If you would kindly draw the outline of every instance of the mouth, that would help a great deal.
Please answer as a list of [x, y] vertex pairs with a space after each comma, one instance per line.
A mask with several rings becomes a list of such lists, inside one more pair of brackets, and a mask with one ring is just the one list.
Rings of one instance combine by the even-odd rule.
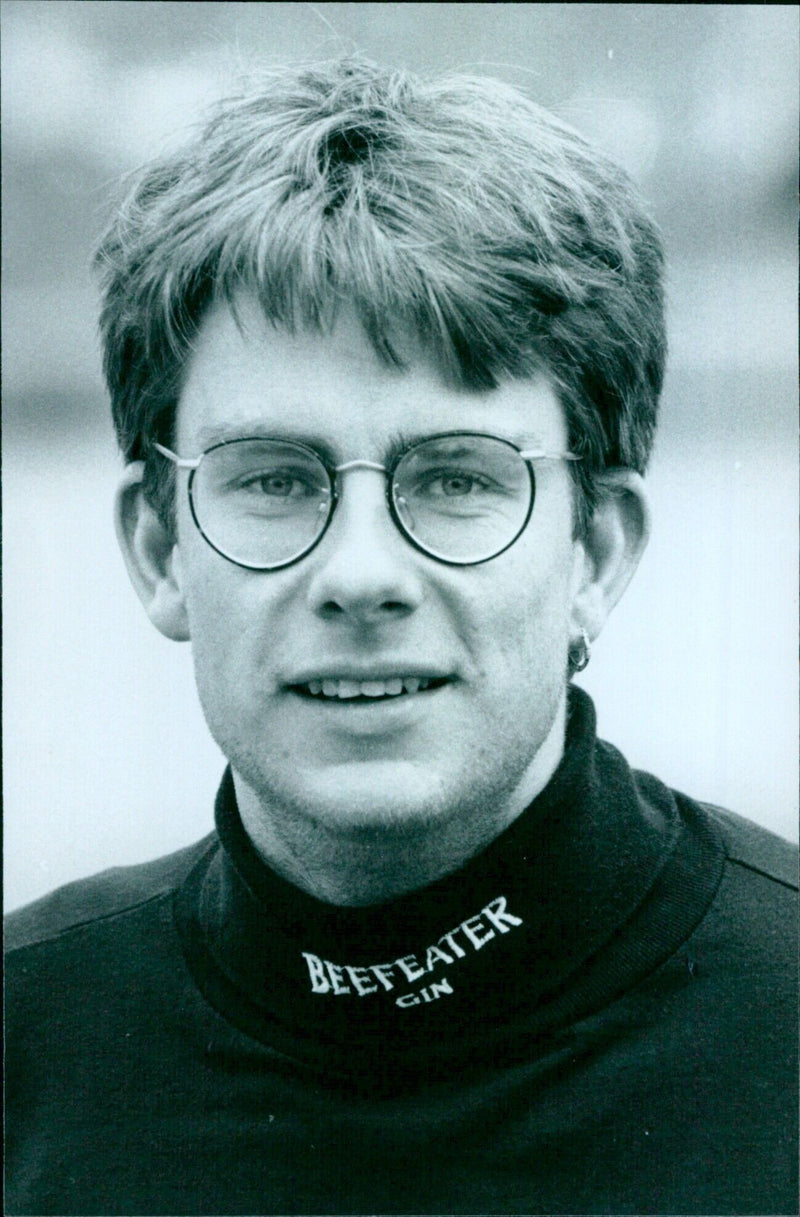
[[301, 696], [322, 702], [366, 704], [399, 699], [431, 692], [451, 682], [449, 677], [432, 678], [410, 675], [362, 680], [346, 678], [321, 678], [287, 686], [289, 690]]

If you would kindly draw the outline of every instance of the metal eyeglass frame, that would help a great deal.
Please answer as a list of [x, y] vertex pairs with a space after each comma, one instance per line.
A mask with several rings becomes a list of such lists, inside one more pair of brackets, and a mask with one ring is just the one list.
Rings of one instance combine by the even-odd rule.
[[[244, 569], [265, 572], [284, 569], [302, 560], [318, 545], [330, 526], [339, 498], [339, 475], [352, 469], [364, 469], [384, 474], [387, 506], [393, 522], [404, 539], [418, 551], [448, 566], [477, 566], [498, 557], [513, 545], [524, 531], [532, 515], [536, 493], [534, 462], [543, 460], [576, 462], [583, 459], [580, 455], [559, 452], [553, 453], [538, 449], [522, 450], [510, 440], [487, 433], [468, 431], [450, 431], [435, 434], [416, 441], [395, 454], [389, 466], [362, 459], [352, 460], [336, 466], [329, 466], [317, 450], [303, 443], [281, 437], [259, 436], [244, 436], [216, 443], [195, 458], [184, 458], [157, 442], [153, 442], [153, 448], [179, 468], [189, 470], [188, 493], [192, 518], [199, 532], [210, 547], [228, 561]], [[232, 557], [219, 548], [205, 532], [198, 518], [193, 495], [194, 477], [203, 459], [214, 450], [235, 444], [255, 441], [272, 442], [295, 448], [315, 458], [326, 471], [330, 486], [330, 502], [325, 524], [306, 549], [289, 559], [272, 565], [251, 564]], [[497, 551], [478, 560], [463, 560], [448, 558], [426, 547], [411, 534], [399, 515], [392, 493], [395, 472], [401, 461], [417, 448], [432, 441], [459, 437], [486, 439], [506, 445], [519, 455], [527, 465], [530, 484], [529, 505], [522, 523], [512, 538]]]

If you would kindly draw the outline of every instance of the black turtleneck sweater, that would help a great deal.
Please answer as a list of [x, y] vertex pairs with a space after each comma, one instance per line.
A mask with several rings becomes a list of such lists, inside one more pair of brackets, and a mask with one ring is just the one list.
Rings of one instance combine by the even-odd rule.
[[456, 873], [387, 905], [352, 910], [325, 905], [281, 880], [258, 859], [242, 827], [229, 774], [217, 796], [217, 833], [172, 857], [72, 884], [11, 917], [7, 930], [8, 1214], [672, 1214], [787, 1214], [796, 1212], [796, 889], [794, 853], [786, 843], [738, 817], [697, 803], [628, 767], [616, 749], [596, 740], [591, 701], [573, 690], [564, 759], [544, 792], [491, 846]]

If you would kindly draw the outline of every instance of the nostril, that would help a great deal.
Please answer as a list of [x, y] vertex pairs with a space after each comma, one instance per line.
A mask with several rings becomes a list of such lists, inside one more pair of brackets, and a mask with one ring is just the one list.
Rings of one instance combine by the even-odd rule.
[[357, 614], [365, 609], [370, 616], [385, 614], [396, 616], [408, 614], [412, 610], [410, 605], [400, 600], [388, 600], [378, 603], [373, 606], [354, 605], [349, 609], [335, 600], [330, 599], [323, 602], [320, 606], [319, 611], [321, 615], [327, 618], [334, 618], [350, 611]]

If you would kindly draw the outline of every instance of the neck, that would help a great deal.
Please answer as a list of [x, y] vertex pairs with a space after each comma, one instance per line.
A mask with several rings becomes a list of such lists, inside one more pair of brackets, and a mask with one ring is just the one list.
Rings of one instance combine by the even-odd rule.
[[553, 727], [515, 788], [465, 797], [447, 813], [419, 817], [412, 822], [392, 823], [380, 817], [356, 829], [332, 823], [310, 809], [288, 808], [267, 795], [257, 793], [234, 769], [233, 776], [241, 822], [257, 853], [268, 866], [288, 882], [327, 904], [356, 907], [382, 904], [429, 885], [459, 869], [493, 842], [525, 809], [549, 782], [563, 754], [566, 718], [566, 699], [561, 702]]

